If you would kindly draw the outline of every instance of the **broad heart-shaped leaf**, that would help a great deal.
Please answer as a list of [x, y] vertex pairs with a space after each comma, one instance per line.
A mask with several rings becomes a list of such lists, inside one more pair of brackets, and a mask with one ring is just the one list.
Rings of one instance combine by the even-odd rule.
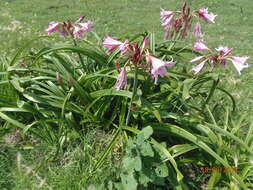
[[[183, 176], [179, 170], [177, 166], [177, 163], [176, 162], [170, 153], [165, 146], [161, 143], [159, 143], [155, 140], [151, 138], [151, 144], [152, 144], [159, 150], [164, 154], [171, 163], [175, 170], [177, 174], [177, 179], [180, 183], [183, 178]], [[123, 126], [122, 129], [130, 131], [136, 134], [138, 134], [141, 132], [137, 129], [135, 129], [131, 127]]]
[[121, 190], [136, 190], [138, 185], [138, 184], [134, 176], [134, 175], [133, 171], [132, 173], [124, 174], [119, 175], [121, 176], [121, 178], [123, 189]]
[[154, 152], [150, 143], [148, 142], [143, 142], [141, 145], [141, 154], [144, 156], [148, 156], [153, 157], [154, 156]]
[[152, 135], [153, 131], [152, 127], [148, 126], [149, 127], [146, 127], [143, 129], [141, 131], [137, 136], [137, 144], [138, 144], [140, 145]]
[[167, 163], [162, 163], [162, 164], [156, 167], [155, 171], [157, 176], [159, 177], [163, 177], [163, 178], [168, 176], [168, 168], [166, 164]]
[[141, 171], [142, 167], [142, 162], [141, 157], [137, 156], [133, 159], [135, 160], [134, 167], [136, 171]]
[[133, 172], [134, 170], [139, 171], [141, 171], [142, 165], [141, 158], [139, 156], [133, 157], [130, 155], [126, 157], [125, 157], [122, 162], [122, 164], [124, 168], [125, 171], [129, 172]]
[[140, 184], [141, 184], [145, 187], [147, 187], [148, 183], [153, 181], [151, 180], [153, 179], [149, 179], [151, 178], [146, 175], [145, 174], [144, 172], [140, 172], [139, 176], [139, 180], [138, 180]]

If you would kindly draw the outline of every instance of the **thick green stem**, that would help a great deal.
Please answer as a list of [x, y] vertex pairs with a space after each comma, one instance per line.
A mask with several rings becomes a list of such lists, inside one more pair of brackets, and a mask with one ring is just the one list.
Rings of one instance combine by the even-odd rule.
[[214, 94], [216, 88], [217, 88], [219, 82], [219, 78], [218, 80], [214, 80], [211, 88], [208, 96], [206, 99], [205, 103], [202, 105], [202, 109], [204, 110], [204, 109], [209, 102], [211, 98]]
[[[80, 61], [83, 69], [85, 69], [85, 65], [82, 57], [80, 53], [77, 53]], [[73, 39], [74, 46], [78, 47], [77, 44], [77, 43], [74, 37], [72, 35], [72, 41]]]
[[134, 97], [135, 97], [137, 90], [137, 84], [138, 78], [137, 80], [138, 74], [137, 68], [135, 68], [135, 72], [133, 86], [133, 91], [130, 103], [130, 107], [129, 105], [126, 121], [126, 126], [128, 126], [130, 119], [131, 113], [131, 109]]
[[180, 37], [180, 32], [178, 32], [177, 36], [175, 38], [172, 42], [169, 48], [170, 51], [175, 45], [177, 41]]

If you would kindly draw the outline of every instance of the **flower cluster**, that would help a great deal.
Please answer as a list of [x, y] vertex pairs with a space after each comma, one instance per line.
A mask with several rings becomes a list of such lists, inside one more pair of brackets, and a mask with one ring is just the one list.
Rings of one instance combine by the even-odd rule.
[[45, 31], [46, 33], [51, 34], [55, 32], [58, 32], [62, 36], [70, 35], [75, 38], [82, 38], [84, 37], [84, 33], [87, 32], [91, 31], [92, 29], [93, 22], [92, 21], [88, 21], [84, 23], [81, 23], [84, 18], [84, 16], [82, 16], [74, 23], [70, 21], [62, 22], [51, 22], [50, 21], [49, 26]]
[[209, 62], [211, 65], [212, 69], [217, 66], [219, 65], [226, 66], [228, 60], [232, 62], [239, 75], [241, 74], [241, 70], [248, 67], [248, 63], [247, 65], [246, 62], [249, 58], [248, 56], [239, 57], [229, 55], [231, 54], [233, 49], [228, 47], [220, 46], [214, 50], [209, 49], [205, 44], [206, 43], [202, 40], [198, 40], [195, 44], [194, 43], [193, 50], [198, 51], [206, 51], [210, 52], [208, 54], [203, 56], [199, 56], [191, 60], [190, 63], [194, 63], [201, 62], [196, 66], [191, 69], [195, 72], [196, 75], [198, 73], [204, 68], [205, 64]]
[[[181, 11], [168, 11], [161, 9], [160, 14], [162, 22], [162, 26], [164, 27], [164, 37], [166, 40], [169, 36], [175, 39], [179, 37], [183, 38], [187, 36], [191, 28], [194, 16], [195, 17], [199, 19], [203, 19], [206, 23], [213, 22], [213, 24], [216, 16], [218, 16], [208, 12], [208, 8], [202, 8], [197, 11], [195, 11], [191, 12], [189, 7], [188, 7], [186, 3], [184, 3]], [[194, 32], [193, 33], [196, 37], [200, 37], [203, 36], [201, 29], [201, 26], [199, 21], [198, 20], [195, 24]]]
[[[114, 52], [116, 50], [120, 52], [120, 58], [127, 57], [127, 60], [124, 66], [120, 69], [117, 63], [116, 68], [119, 73], [116, 84], [116, 89], [119, 90], [124, 88], [127, 83], [127, 71], [126, 67], [128, 64], [130, 68], [141, 69], [150, 74], [153, 79], [155, 84], [157, 84], [159, 76], [164, 77], [167, 72], [166, 66], [167, 68], [176, 64], [172, 61], [164, 61], [157, 58], [150, 54], [148, 48], [149, 40], [148, 36], [144, 38], [141, 44], [140, 44], [126, 40], [122, 42], [113, 37], [107, 36], [104, 39], [101, 45], [107, 48], [107, 54]], [[185, 2], [182, 6], [182, 10], [178, 11], [168, 11], [161, 9], [160, 14], [165, 33], [164, 37], [167, 38], [170, 36], [175, 39], [179, 38], [183, 38], [187, 36], [191, 28], [193, 21], [193, 17], [198, 19], [195, 23], [193, 34], [197, 37], [202, 37], [203, 35], [201, 28], [200, 19], [208, 23], [213, 23], [217, 15], [208, 12], [208, 8], [203, 8], [191, 12], [191, 11]], [[199, 73], [207, 63], [211, 65], [212, 71], [217, 65], [227, 66], [227, 61], [231, 61], [239, 74], [241, 74], [241, 70], [248, 67], [246, 61], [250, 58], [247, 56], [241, 57], [231, 56], [232, 48], [220, 46], [214, 50], [208, 48], [205, 44], [204, 40], [197, 40], [193, 47], [193, 51], [207, 51], [208, 54], [191, 59], [190, 63], [200, 63], [192, 68], [195, 74]], [[69, 21], [63, 22], [50, 22], [48, 28], [44, 31], [50, 34], [57, 31], [61, 36], [70, 35], [74, 38], [83, 38], [85, 33], [91, 31], [93, 23], [92, 21], [87, 21], [86, 23], [82, 23], [84, 16], [81, 16], [77, 21], [73, 22]]]
[[116, 88], [118, 90], [122, 89], [126, 86], [127, 82], [127, 77], [126, 68], [127, 64], [128, 64], [132, 63], [136, 68], [140, 68], [149, 72], [154, 80], [156, 85], [158, 81], [158, 76], [164, 77], [165, 76], [167, 72], [166, 67], [175, 65], [175, 62], [169, 61], [171, 62], [164, 61], [157, 58], [149, 54], [148, 48], [149, 38], [145, 37], [141, 45], [137, 43], [130, 43], [127, 39], [123, 42], [118, 41], [116, 38], [110, 37], [108, 36], [104, 38], [102, 45], [103, 46], [107, 48], [108, 48], [107, 53], [111, 53], [115, 50], [117, 50], [121, 52], [121, 56], [127, 56], [128, 60], [121, 70], [119, 75], [118, 76], [115, 89]]

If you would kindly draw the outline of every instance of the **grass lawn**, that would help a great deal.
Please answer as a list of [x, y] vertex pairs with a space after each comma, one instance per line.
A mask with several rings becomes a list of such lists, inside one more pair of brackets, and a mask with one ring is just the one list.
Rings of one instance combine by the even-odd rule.
[[[43, 30], [48, 27], [48, 22], [55, 21], [75, 20], [81, 15], [85, 15], [87, 19], [94, 21], [94, 31], [101, 36], [105, 34], [122, 38], [146, 31], [154, 31], [157, 39], [162, 39], [163, 35], [163, 29], [160, 23], [160, 7], [169, 10], [177, 10], [180, 6], [182, 2], [177, 0], [111, 0], [107, 1], [101, 0], [20, 0], [0, 0], [0, 26], [1, 56], [12, 57], [17, 50], [28, 40], [44, 34]], [[43, 159], [37, 158], [48, 152], [35, 151], [35, 156], [28, 151], [22, 152], [22, 157], [19, 157], [18, 150], [11, 148], [0, 154], [0, 189], [9, 189], [15, 186], [15, 190], [29, 188], [36, 189], [37, 185], [43, 187], [42, 189], [67, 189], [71, 186], [75, 189], [81, 189], [81, 185], [74, 183], [77, 178], [84, 183], [82, 180], [88, 180], [84, 174], [89, 171], [102, 150], [105, 143], [98, 140], [89, 141], [100, 135], [107, 138], [112, 138], [100, 131], [95, 131], [94, 134], [88, 134], [76, 150], [65, 153], [61, 159], [44, 167], [41, 173], [40, 168], [36, 168], [36, 162], [43, 163]], [[210, 1], [206, 0], [187, 0], [192, 9], [204, 8], [208, 7], [210, 12], [218, 15], [214, 24], [202, 24], [206, 42], [210, 48], [215, 48], [220, 45], [227, 46], [234, 49], [232, 55], [241, 56], [251, 56], [248, 62], [250, 65], [249, 69], [243, 70], [242, 74], [239, 78], [234, 68], [230, 65], [231, 71], [226, 71], [232, 76], [227, 78], [226, 87], [236, 99], [242, 113], [246, 112], [253, 113], [253, 92], [252, 88], [253, 84], [253, 31], [253, 5], [252, 0], [214, 0]], [[108, 161], [102, 170], [97, 172], [105, 177], [110, 177], [110, 172], [113, 167], [113, 163]], [[193, 37], [187, 40], [190, 48], [194, 41]], [[52, 42], [64, 40], [56, 35]], [[91, 157], [83, 159], [82, 155], [88, 153]], [[57, 166], [63, 163], [65, 168], [63, 168]], [[0, 149], [2, 147], [0, 138]], [[97, 178], [93, 178], [95, 183]]]
[[[43, 31], [47, 27], [49, 21], [63, 21], [69, 19], [74, 20], [81, 15], [84, 15], [95, 22], [95, 31], [102, 35], [105, 33], [116, 36], [130, 35], [137, 32], [142, 32], [147, 30], [156, 32], [158, 38], [162, 38], [162, 28], [160, 25], [159, 11], [161, 7], [168, 10], [176, 10], [181, 5], [181, 1], [175, 0], [112, 0], [105, 3], [101, 0], [76, 0], [71, 2], [68, 0], [57, 0], [53, 1], [49, 0], [1, 0], [0, 5], [0, 38], [2, 46], [1, 52], [12, 52], [22, 45], [25, 40], [44, 34]], [[252, 50], [253, 34], [252, 29], [253, 15], [253, 3], [249, 0], [235, 0], [223, 1], [215, 0], [211, 1], [201, 0], [187, 0], [193, 9], [197, 9], [208, 6], [210, 11], [218, 15], [215, 24], [209, 24], [204, 27], [205, 37], [209, 45], [215, 47], [220, 44], [226, 45], [234, 48], [234, 52], [240, 54], [253, 56]]]

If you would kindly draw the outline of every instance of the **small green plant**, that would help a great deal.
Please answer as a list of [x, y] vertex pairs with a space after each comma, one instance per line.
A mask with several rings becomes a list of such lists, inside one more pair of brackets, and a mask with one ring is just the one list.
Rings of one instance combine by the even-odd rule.
[[164, 155], [153, 145], [148, 141], [149, 137], [152, 135], [153, 131], [151, 127], [147, 127], [142, 130], [137, 136], [128, 140], [127, 144], [125, 149], [126, 153], [122, 161], [122, 169], [120, 175], [121, 183], [114, 185], [119, 189], [138, 189], [142, 188], [149, 189], [155, 185], [165, 186], [166, 178], [169, 174], [169, 170], [167, 165], [164, 161]]

